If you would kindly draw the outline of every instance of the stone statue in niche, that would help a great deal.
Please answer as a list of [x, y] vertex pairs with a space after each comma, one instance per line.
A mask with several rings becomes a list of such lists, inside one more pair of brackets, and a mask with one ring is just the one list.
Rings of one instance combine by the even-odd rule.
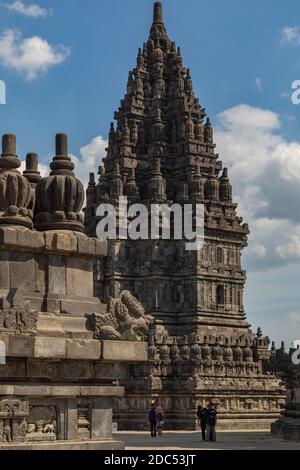
[[53, 418], [51, 423], [45, 425], [44, 430], [43, 428], [43, 433], [48, 434], [56, 434], [56, 430], [57, 426], [56, 420]]
[[108, 340], [123, 340], [142, 341], [146, 339], [148, 335], [149, 328], [154, 318], [145, 314], [145, 311], [142, 305], [137, 299], [133, 297], [129, 291], [123, 291], [119, 299], [110, 298], [108, 303], [106, 315], [93, 313], [93, 314], [87, 316], [90, 328], [95, 332], [95, 336], [97, 339]]
[[9, 420], [4, 420], [3, 425], [3, 441], [6, 442], [12, 442], [12, 432], [11, 421]]
[[30, 410], [30, 414], [28, 420], [26, 431], [27, 440], [34, 441], [53, 441], [57, 439], [57, 434], [58, 430], [57, 423], [57, 411], [56, 407], [46, 406], [32, 406]]

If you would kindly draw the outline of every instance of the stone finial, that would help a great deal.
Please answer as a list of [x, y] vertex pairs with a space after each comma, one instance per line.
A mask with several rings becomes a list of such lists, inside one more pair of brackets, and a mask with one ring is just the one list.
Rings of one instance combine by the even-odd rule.
[[219, 188], [220, 192], [220, 200], [224, 202], [232, 202], [232, 186], [229, 180], [228, 173], [228, 169], [224, 167], [223, 173], [220, 179], [220, 184]]
[[258, 327], [257, 332], [257, 338], [260, 338], [258, 339], [262, 338], [263, 335], [261, 327]]
[[215, 171], [213, 167], [210, 167], [209, 172], [209, 176], [205, 184], [205, 199], [213, 201], [218, 201], [219, 199], [219, 181], [215, 175]]
[[99, 176], [99, 180], [98, 184], [96, 188], [96, 201], [98, 205], [102, 203], [107, 202], [109, 199], [109, 192], [110, 194], [108, 183], [107, 185], [105, 170], [104, 166], [100, 166], [98, 172]]
[[156, 2], [154, 3], [153, 16], [153, 24], [163, 24], [163, 12], [162, 3], [160, 2]]
[[113, 121], [110, 125], [109, 138], [109, 143], [112, 143], [114, 139], [115, 135], [115, 131], [114, 124]]
[[137, 201], [139, 197], [139, 191], [136, 182], [135, 169], [131, 168], [129, 176], [124, 189], [124, 194], [128, 197], [131, 202]]
[[88, 186], [86, 191], [86, 195], [87, 205], [89, 206], [94, 204], [96, 199], [96, 188], [95, 175], [94, 173], [90, 173], [89, 176], [89, 181]]
[[161, 172], [161, 161], [159, 157], [156, 157], [153, 162], [153, 169], [152, 176], [149, 182], [148, 188], [148, 192], [149, 196], [153, 201], [157, 202], [161, 202], [165, 200], [166, 196], [166, 184]]
[[120, 164], [117, 160], [114, 163], [114, 172], [112, 177], [110, 181], [110, 196], [113, 202], [116, 203], [119, 201], [119, 197], [124, 195], [123, 194], [124, 190], [124, 186], [120, 170]]
[[1, 196], [0, 201], [0, 224], [23, 226], [30, 228], [32, 228], [32, 222], [33, 214], [29, 207], [32, 193], [29, 181], [16, 169], [22, 165], [16, 154], [16, 137], [11, 134], [3, 135], [2, 142], [2, 154], [0, 160], [0, 192]]
[[32, 185], [36, 184], [40, 181], [41, 177], [38, 167], [38, 155], [35, 153], [28, 153], [26, 157], [26, 168], [23, 173], [24, 176], [28, 179], [31, 184]]
[[273, 357], [276, 353], [276, 346], [275, 341], [272, 341], [271, 348], [271, 354]]
[[75, 166], [72, 162], [70, 157], [68, 155], [68, 139], [66, 134], [56, 134], [56, 156], [52, 158], [54, 159], [50, 165], [51, 171], [50, 176], [62, 175], [66, 175], [75, 177], [73, 171]]
[[191, 141], [193, 141], [195, 137], [194, 130], [194, 123], [192, 119], [191, 112], [189, 112], [185, 122], [185, 136], [186, 140]]
[[35, 153], [28, 153], [26, 157], [26, 168], [23, 172], [23, 176], [25, 176], [29, 182], [31, 186], [32, 191], [30, 205], [29, 203], [29, 208], [34, 211], [36, 203], [36, 201], [35, 190], [38, 183], [42, 178], [39, 171], [38, 166], [38, 155]]
[[51, 170], [50, 176], [42, 179], [38, 184], [36, 188], [36, 194], [39, 211], [35, 220], [37, 230], [43, 231], [48, 230], [70, 230], [78, 232], [83, 232], [83, 217], [80, 212], [84, 201], [84, 189], [82, 183], [75, 178], [74, 169], [74, 165], [68, 155], [68, 140], [66, 134], [56, 134], [56, 153], [50, 166]]
[[204, 134], [205, 142], [208, 143], [213, 143], [213, 129], [211, 123], [210, 118], [207, 118], [206, 123], [204, 129]]
[[2, 136], [2, 153], [0, 163], [0, 168], [5, 169], [16, 169], [20, 167], [21, 163], [16, 154], [16, 137], [12, 134], [7, 134]]
[[152, 136], [153, 142], [160, 142], [164, 140], [165, 136], [165, 126], [162, 120], [162, 114], [161, 110], [159, 106], [158, 105], [154, 111], [152, 130]]

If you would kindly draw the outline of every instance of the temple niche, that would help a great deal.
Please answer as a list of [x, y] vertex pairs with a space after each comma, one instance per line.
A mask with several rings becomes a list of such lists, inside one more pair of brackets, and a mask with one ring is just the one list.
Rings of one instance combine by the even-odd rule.
[[215, 148], [213, 126], [205, 110], [194, 93], [191, 71], [184, 66], [181, 50], [168, 36], [164, 23], [161, 2], [154, 5], [154, 15], [149, 38], [138, 52], [137, 62], [129, 73], [125, 95], [114, 115], [115, 123], [111, 124], [106, 158], [98, 171], [99, 181], [92, 173], [87, 191], [87, 205], [85, 209], [85, 232], [94, 238], [99, 219], [96, 214], [99, 204], [109, 202], [116, 206], [120, 196], [127, 196], [129, 205], [139, 202], [149, 207], [152, 203], [179, 204], [203, 204], [205, 209], [205, 245], [200, 251], [186, 251], [185, 240], [124, 240], [108, 241], [108, 254], [97, 264], [102, 274], [95, 277], [95, 289], [104, 304], [111, 297], [118, 298], [123, 291], [130, 291], [155, 321], [150, 328], [148, 361], [138, 365], [132, 365], [130, 380], [123, 383], [126, 390], [124, 398], [115, 400], [114, 410], [120, 429], [146, 429], [145, 411], [152, 400], [159, 399], [166, 411], [169, 429], [196, 429], [195, 408], [212, 400], [219, 408], [219, 427], [226, 429], [265, 429], [278, 417], [285, 400], [285, 389], [269, 368], [269, 340], [260, 329], [254, 333], [246, 317], [243, 298], [247, 274], [241, 265], [242, 250], [246, 247], [249, 228], [239, 215], [233, 198], [229, 170], [223, 167]]

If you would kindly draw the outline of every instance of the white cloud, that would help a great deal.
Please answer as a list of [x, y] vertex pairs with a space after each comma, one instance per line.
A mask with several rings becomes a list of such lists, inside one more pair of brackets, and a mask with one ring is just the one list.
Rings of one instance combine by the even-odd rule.
[[263, 244], [257, 243], [252, 243], [250, 247], [249, 248], [249, 253], [254, 256], [260, 259], [264, 259], [266, 256], [267, 252], [266, 248]]
[[293, 323], [300, 323], [300, 313], [295, 312], [291, 312], [293, 313], [289, 314], [289, 318], [288, 316], [290, 322]]
[[298, 27], [296, 26], [291, 27], [287, 26], [283, 27], [280, 31], [280, 40], [282, 44], [300, 44], [300, 32]]
[[261, 78], [259, 77], [257, 77], [255, 81], [256, 85], [257, 88], [260, 93], [264, 92], [263, 91], [263, 82]]
[[278, 115], [272, 111], [251, 107], [243, 104], [220, 113], [218, 117], [219, 125], [216, 131], [216, 143], [223, 160], [229, 167], [235, 198], [239, 204], [238, 211], [250, 225], [251, 235], [249, 241], [249, 247], [246, 251], [247, 262], [251, 269], [263, 269], [297, 261], [300, 257], [300, 215], [298, 202], [300, 198], [300, 142], [288, 142], [281, 133], [281, 123]]
[[280, 258], [287, 261], [299, 260], [300, 258], [300, 228], [296, 226], [296, 232], [298, 229], [298, 233], [287, 234], [285, 243], [277, 246], [276, 251]]
[[83, 146], [80, 150], [80, 156], [79, 158], [73, 155], [72, 154], [72, 159], [75, 164], [75, 171], [76, 175], [86, 187], [88, 183], [89, 179], [89, 174], [96, 171], [98, 167], [101, 163], [106, 154], [105, 150], [109, 143], [100, 135], [92, 139], [89, 144]]
[[1, 5], [10, 10], [24, 15], [32, 18], [45, 17], [53, 13], [51, 12], [53, 11], [45, 9], [41, 7], [37, 4], [24, 4], [24, 2], [20, 0], [19, 0], [12, 3], [3, 3], [5, 4]]
[[25, 76], [26, 80], [34, 80], [39, 74], [47, 72], [50, 67], [60, 64], [66, 60], [70, 53], [69, 49], [61, 45], [57, 46], [53, 46], [39, 36], [35, 36], [23, 39], [18, 31], [10, 29], [4, 32], [0, 38], [0, 64], [6, 67], [14, 70]]

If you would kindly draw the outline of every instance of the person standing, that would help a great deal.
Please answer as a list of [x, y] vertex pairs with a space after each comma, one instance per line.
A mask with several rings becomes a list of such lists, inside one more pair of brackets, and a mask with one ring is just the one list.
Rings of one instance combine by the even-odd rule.
[[206, 422], [206, 431], [207, 439], [211, 442], [216, 442], [216, 435], [217, 415], [217, 411], [214, 407], [212, 403], [209, 403], [207, 407]]
[[159, 405], [158, 404], [156, 408], [157, 422], [157, 431], [159, 436], [162, 437], [164, 422], [164, 413], [163, 408]]
[[151, 408], [148, 415], [149, 416], [149, 420], [151, 432], [151, 436], [152, 438], [156, 437], [157, 427], [157, 421], [156, 404], [154, 403], [152, 403]]
[[206, 434], [207, 416], [207, 408], [203, 407], [202, 408], [199, 404], [197, 412], [197, 416], [199, 420], [199, 425], [201, 429], [202, 435], [202, 440], [205, 441], [206, 439]]

